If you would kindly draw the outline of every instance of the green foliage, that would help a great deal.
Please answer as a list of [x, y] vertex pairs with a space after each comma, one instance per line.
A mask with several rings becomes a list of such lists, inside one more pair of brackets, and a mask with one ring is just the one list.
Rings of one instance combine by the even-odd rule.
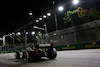
[[96, 20], [100, 19], [100, 12], [96, 9], [90, 8], [92, 9], [86, 10], [88, 9], [83, 9], [82, 7], [78, 7], [78, 8], [72, 11], [67, 11], [67, 13], [65, 13], [65, 17], [63, 18], [65, 26], [65, 27], [74, 26], [72, 25], [77, 25], [88, 22], [95, 20]]
[[88, 15], [89, 19], [96, 20], [100, 19], [100, 12], [96, 9], [91, 8], [90, 11], [89, 10], [87, 17]]

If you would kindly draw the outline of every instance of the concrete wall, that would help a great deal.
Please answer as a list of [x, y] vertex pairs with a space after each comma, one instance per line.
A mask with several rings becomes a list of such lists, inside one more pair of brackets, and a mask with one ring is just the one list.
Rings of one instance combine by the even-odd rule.
[[79, 43], [91, 42], [96, 41], [100, 41], [100, 20], [95, 20], [97, 21], [90, 22], [76, 26], [70, 27], [62, 30], [58, 30], [50, 33], [48, 33], [49, 39], [48, 43], [49, 42], [52, 40], [55, 45], [55, 46], [60, 45], [70, 44]]

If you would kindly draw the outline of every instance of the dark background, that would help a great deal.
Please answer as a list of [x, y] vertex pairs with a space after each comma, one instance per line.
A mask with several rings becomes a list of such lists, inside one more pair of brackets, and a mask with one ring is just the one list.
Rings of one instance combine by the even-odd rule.
[[[71, 0], [54, 0], [55, 1], [55, 5], [52, 4], [53, 0], [37, 0], [35, 1], [36, 0], [30, 1], [20, 1], [16, 0], [12, 1], [4, 1], [4, 0], [0, 2], [0, 36], [4, 34], [8, 34], [14, 31], [15, 31], [21, 27], [29, 23], [41, 15], [42, 15], [48, 11], [52, 10], [58, 7], [58, 6], [63, 4], [64, 6], [64, 11], [62, 12], [56, 11], [57, 15], [58, 23], [58, 29], [62, 29], [64, 28], [63, 21], [64, 13], [68, 11], [68, 10], [72, 10], [77, 8], [78, 6], [82, 6], [84, 8], [88, 8], [86, 9], [92, 8], [96, 8], [100, 10], [99, 7], [100, 1], [98, 0], [80, 0], [80, 3], [77, 5], [73, 5], [72, 3], [68, 4], [69, 1], [73, 1]], [[46, 20], [48, 27], [49, 32], [51, 32], [55, 30], [54, 18], [53, 17], [49, 19], [47, 20]], [[28, 16], [30, 15], [27, 13], [32, 12], [33, 14], [32, 16]], [[51, 19], [51, 22], [50, 20]]]

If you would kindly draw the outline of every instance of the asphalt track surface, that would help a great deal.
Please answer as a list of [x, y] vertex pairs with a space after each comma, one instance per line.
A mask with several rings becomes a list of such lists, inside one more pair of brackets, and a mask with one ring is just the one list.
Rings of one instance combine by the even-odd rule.
[[35, 62], [26, 63], [26, 62], [21, 59], [15, 59], [14, 57], [14, 53], [0, 54], [0, 67], [100, 67], [100, 49], [86, 49], [82, 50], [73, 50], [59, 51], [57, 52], [58, 54], [57, 58], [53, 60], [50, 60], [44, 57], [43, 56], [42, 60]]

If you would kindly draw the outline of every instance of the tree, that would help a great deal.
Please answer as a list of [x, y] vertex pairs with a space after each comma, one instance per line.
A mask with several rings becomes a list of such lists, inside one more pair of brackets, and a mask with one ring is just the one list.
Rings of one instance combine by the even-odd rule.
[[92, 8], [88, 10], [89, 9], [83, 9], [82, 7], [78, 7], [78, 8], [72, 11], [67, 11], [67, 13], [65, 13], [65, 17], [63, 18], [65, 26], [65, 27], [74, 26], [72, 25], [77, 25], [88, 22], [100, 19], [100, 12], [96, 9]]

